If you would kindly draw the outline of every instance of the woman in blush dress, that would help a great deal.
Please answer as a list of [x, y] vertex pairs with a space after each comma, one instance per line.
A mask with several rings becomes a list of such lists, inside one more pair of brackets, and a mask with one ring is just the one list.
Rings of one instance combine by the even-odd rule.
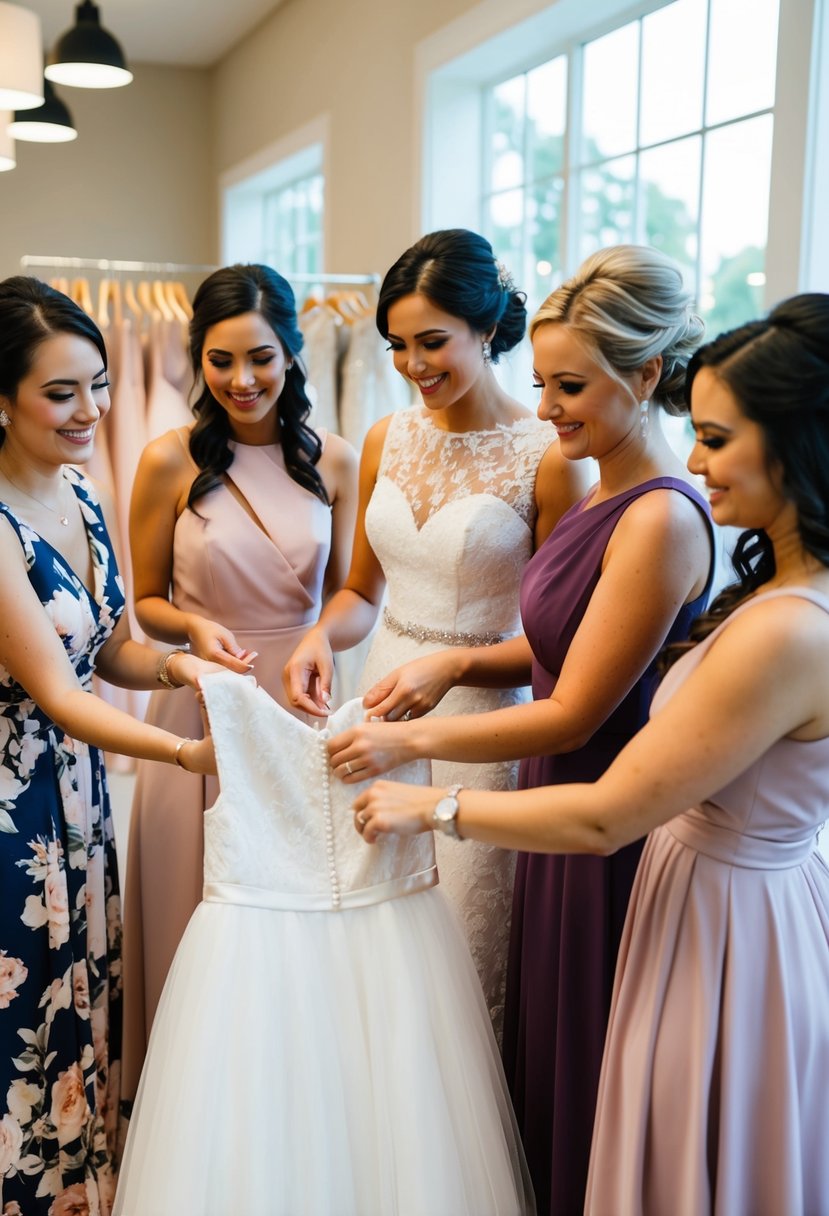
[[[649, 831], [623, 934], [600, 1084], [585, 1211], [590, 1216], [612, 1213], [824, 1216], [829, 1210], [829, 1157], [826, 1152], [826, 1078], [829, 1073], [829, 870], [816, 842], [829, 802], [829, 295], [808, 294], [782, 302], [766, 318], [722, 336], [702, 349], [690, 365], [688, 380], [696, 442], [688, 466], [706, 480], [715, 522], [744, 530], [734, 555], [740, 582], [723, 593], [692, 630], [691, 643], [668, 651], [672, 665], [654, 699], [651, 719], [595, 784], [571, 784], [508, 795], [461, 794], [457, 826], [461, 835], [513, 848], [609, 855]], [[358, 825], [365, 833], [418, 831], [430, 826], [436, 796], [378, 783], [359, 800]]]
[[[484, 238], [464, 229], [429, 233], [404, 253], [384, 277], [376, 321], [390, 348], [397, 371], [420, 390], [421, 403], [383, 419], [370, 429], [362, 452], [360, 509], [351, 569], [344, 587], [326, 606], [318, 624], [306, 636], [287, 666], [286, 683], [292, 704], [310, 713], [326, 713], [335, 651], [353, 646], [371, 631], [386, 588], [389, 596], [363, 674], [364, 703], [370, 714], [391, 720], [428, 712], [448, 689], [435, 690], [430, 655], [448, 645], [459, 655], [470, 646], [501, 643], [519, 633], [518, 590], [521, 571], [534, 550], [585, 488], [581, 470], [563, 459], [551, 430], [500, 388], [491, 367], [523, 338], [526, 320], [524, 301]], [[514, 859], [484, 846], [459, 852], [450, 840], [437, 841], [441, 884], [460, 913], [497, 1034], [501, 1028]], [[526, 673], [499, 688], [482, 686], [455, 689], [440, 702], [439, 718], [493, 709], [525, 701]], [[518, 766], [512, 759], [493, 763], [482, 757], [474, 764], [438, 764], [432, 769], [436, 780], [481, 788], [514, 789]]]
[[[702, 330], [675, 264], [646, 247], [622, 246], [597, 253], [549, 297], [531, 323], [535, 372], [541, 392], [539, 415], [554, 424], [567, 459], [595, 458], [600, 479], [586, 498], [566, 514], [527, 565], [522, 581], [521, 610], [526, 635], [520, 658], [531, 677], [535, 702], [481, 715], [404, 723], [366, 723], [331, 743], [332, 761], [344, 780], [364, 779], [412, 757], [493, 762], [524, 756], [520, 782], [523, 787], [597, 778], [645, 720], [655, 677], [653, 661], [666, 639], [682, 639], [706, 602], [713, 563], [713, 544], [707, 507], [662, 433], [658, 413], [683, 411], [684, 368]], [[569, 1216], [583, 1206], [596, 1094], [618, 945], [642, 843], [636, 840], [611, 857], [520, 855], [516, 872], [503, 1053], [540, 1211]], [[460, 669], [464, 683], [499, 679], [504, 658], [497, 647], [432, 660], [446, 672]]]
[[[302, 345], [291, 287], [275, 270], [254, 264], [215, 271], [197, 290], [190, 330], [192, 365], [200, 385], [193, 426], [171, 430], [151, 443], [142, 455], [132, 496], [131, 527], [137, 618], [148, 635], [244, 673], [253, 665], [257, 681], [273, 695], [281, 698], [281, 671], [290, 653], [319, 614], [324, 595], [340, 586], [347, 568], [356, 504], [356, 456], [343, 439], [306, 426], [310, 406], [298, 354]], [[219, 792], [216, 782], [176, 773], [177, 781], [156, 766], [142, 765], [139, 772], [131, 820], [125, 912], [125, 1099], [134, 1097], [155, 1010], [176, 946], [202, 894], [202, 817]], [[147, 720], [192, 734], [199, 730], [198, 706], [176, 694], [153, 699]]]

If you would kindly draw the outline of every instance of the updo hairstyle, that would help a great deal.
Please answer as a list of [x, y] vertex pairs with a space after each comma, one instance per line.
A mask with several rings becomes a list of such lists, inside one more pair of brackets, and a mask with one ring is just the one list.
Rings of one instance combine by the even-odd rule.
[[387, 273], [380, 288], [376, 322], [382, 337], [388, 338], [388, 309], [406, 295], [423, 294], [440, 310], [465, 321], [477, 334], [486, 335], [495, 328], [491, 341], [491, 362], [496, 363], [501, 355], [518, 345], [526, 330], [526, 295], [515, 289], [508, 271], [496, 261], [490, 242], [480, 235], [465, 229], [448, 229], [434, 232], [422, 237], [397, 260]]

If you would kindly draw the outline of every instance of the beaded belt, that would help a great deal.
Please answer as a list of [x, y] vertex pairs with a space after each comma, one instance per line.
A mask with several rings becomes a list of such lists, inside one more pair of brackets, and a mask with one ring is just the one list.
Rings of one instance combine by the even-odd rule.
[[496, 645], [505, 640], [508, 635], [494, 632], [475, 634], [435, 629], [399, 620], [390, 612], [388, 608], [384, 606], [383, 615], [384, 623], [393, 632], [400, 636], [406, 636], [422, 642], [431, 642], [449, 646], [464, 646], [475, 647]]

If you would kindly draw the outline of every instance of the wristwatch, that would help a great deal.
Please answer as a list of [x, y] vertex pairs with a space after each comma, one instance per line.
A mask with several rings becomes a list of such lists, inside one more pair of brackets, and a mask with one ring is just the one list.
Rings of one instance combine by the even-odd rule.
[[433, 812], [432, 819], [433, 828], [456, 840], [463, 839], [458, 831], [456, 821], [459, 808], [458, 795], [463, 788], [462, 784], [455, 784], [449, 788], [445, 796], [438, 801]]

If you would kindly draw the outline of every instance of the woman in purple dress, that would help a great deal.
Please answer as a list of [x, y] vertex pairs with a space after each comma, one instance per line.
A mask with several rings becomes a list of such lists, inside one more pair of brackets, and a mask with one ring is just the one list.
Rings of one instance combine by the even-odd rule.
[[[565, 514], [524, 570], [521, 608], [527, 637], [482, 650], [444, 652], [398, 670], [399, 678], [418, 691], [407, 708], [421, 714], [453, 684], [523, 683], [531, 674], [534, 702], [483, 715], [363, 725], [332, 740], [329, 749], [337, 773], [345, 780], [364, 780], [415, 756], [476, 762], [522, 757], [522, 787], [597, 779], [645, 720], [653, 683], [653, 660], [665, 641], [683, 638], [706, 602], [711, 580], [713, 545], [707, 507], [662, 433], [658, 412], [684, 413], [684, 366], [702, 334], [677, 268], [667, 258], [645, 247], [621, 246], [595, 254], [545, 302], [531, 326], [537, 387], [543, 391], [538, 414], [554, 423], [565, 457], [597, 460], [600, 479], [585, 499]], [[598, 1082], [618, 946], [641, 845], [638, 840], [610, 857], [522, 855], [516, 877], [504, 1039], [505, 1062], [541, 1214], [571, 1215], [582, 1211]]]

